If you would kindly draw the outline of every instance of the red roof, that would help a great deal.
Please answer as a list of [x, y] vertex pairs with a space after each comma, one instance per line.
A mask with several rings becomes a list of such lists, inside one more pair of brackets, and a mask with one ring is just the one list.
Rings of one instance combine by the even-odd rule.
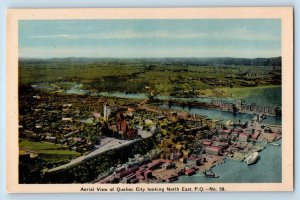
[[202, 145], [203, 144], [205, 145], [209, 145], [208, 146], [212, 144], [212, 142], [210, 141], [203, 141]]
[[187, 159], [194, 161], [201, 160], [201, 158], [197, 157], [190, 157]]
[[149, 169], [144, 172], [144, 173], [148, 173], [153, 171]]
[[209, 146], [211, 147], [206, 147], [209, 148], [212, 150], [218, 150], [218, 151], [222, 149], [219, 147], [213, 146]]
[[161, 165], [162, 163], [163, 165], [163, 161], [157, 160], [153, 161], [152, 163], [150, 163], [147, 165], [148, 169], [152, 169]]
[[224, 130], [223, 133], [230, 133], [230, 130]]
[[185, 171], [186, 176], [187, 175], [190, 175], [194, 173], [196, 171], [193, 169], [189, 169]]
[[242, 137], [248, 137], [248, 134], [246, 133], [240, 133], [239, 136]]
[[185, 172], [187, 173], [196, 171], [193, 169], [187, 169]]

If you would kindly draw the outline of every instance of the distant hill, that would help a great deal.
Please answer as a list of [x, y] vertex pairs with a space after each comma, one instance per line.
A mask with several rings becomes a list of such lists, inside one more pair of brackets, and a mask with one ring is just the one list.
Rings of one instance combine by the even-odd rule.
[[159, 64], [157, 63], [169, 65], [179, 64], [185, 66], [185, 65], [202, 66], [244, 66], [281, 66], [281, 57], [263, 58], [241, 58], [223, 57], [217, 58], [219, 57], [203, 58], [82, 58], [71, 57], [67, 58], [58, 58], [44, 59], [24, 58], [20, 58], [19, 61], [20, 62], [28, 64], [30, 63], [34, 64], [43, 63], [50, 63], [48, 62], [55, 63], [124, 63], [122, 62], [131, 63], [136, 63]]

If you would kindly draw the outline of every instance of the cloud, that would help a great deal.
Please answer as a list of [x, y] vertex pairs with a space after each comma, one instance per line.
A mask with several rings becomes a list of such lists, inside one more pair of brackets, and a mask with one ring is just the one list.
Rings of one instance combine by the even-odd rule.
[[[247, 28], [234, 28], [236, 29], [231, 29], [233, 30], [223, 32], [220, 37], [224, 39], [229, 39], [246, 40], [265, 40], [280, 41], [280, 35], [276, 35], [268, 33], [255, 31], [248, 30]], [[218, 33], [214, 33], [214, 36], [212, 37], [218, 37]]]
[[230, 47], [223, 47], [209, 48], [203, 47], [181, 48], [172, 48], [168, 47], [160, 48], [118, 48], [101, 47], [83, 48], [79, 48], [61, 47], [57, 48], [28, 47], [24, 48], [19, 48], [19, 56], [26, 58], [38, 58], [71, 57], [100, 57], [123, 58], [127, 58], [158, 57], [241, 57], [246, 58], [269, 57], [273, 57], [281, 55], [280, 49], [238, 49]]
[[55, 34], [53, 35], [38, 35], [28, 36], [28, 38], [33, 39], [57, 39], [62, 38], [67, 39], [71, 39], [73, 36], [69, 34]]
[[146, 39], [169, 39], [182, 40], [186, 39], [195, 40], [238, 40], [257, 41], [261, 40], [276, 41], [280, 41], [280, 35], [274, 35], [269, 33], [259, 32], [252, 31], [245, 28], [239, 28], [235, 29], [230, 29], [218, 32], [204, 31], [195, 32], [183, 31], [150, 31], [146, 32], [130, 30], [93, 33], [81, 34], [71, 34], [71, 33], [47, 35], [32, 35], [27, 38], [34, 39], [49, 39], [53, 40], [57, 39], [78, 40], [123, 40]]

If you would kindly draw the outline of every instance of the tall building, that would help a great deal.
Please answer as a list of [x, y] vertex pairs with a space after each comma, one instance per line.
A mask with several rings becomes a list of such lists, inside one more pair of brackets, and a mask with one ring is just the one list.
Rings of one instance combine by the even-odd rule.
[[104, 112], [103, 116], [105, 121], [108, 121], [108, 119], [111, 113], [111, 109], [110, 109], [109, 105], [105, 104], [104, 107], [104, 109], [103, 114]]

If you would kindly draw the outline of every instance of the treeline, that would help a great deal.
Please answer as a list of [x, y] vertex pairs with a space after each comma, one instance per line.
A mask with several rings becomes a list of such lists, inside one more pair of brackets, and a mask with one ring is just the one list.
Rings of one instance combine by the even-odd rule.
[[160, 63], [170, 65], [178, 64], [182, 65], [203, 66], [231, 66], [229, 65], [238, 66], [281, 66], [281, 57], [267, 58], [252, 58], [254, 59], [248, 58], [239, 58], [223, 57], [219, 58], [215, 57], [217, 58], [169, 58], [161, 59]]
[[117, 63], [121, 65], [124, 64], [154, 64], [177, 65], [182, 65], [205, 66], [222, 66], [226, 65], [226, 66], [230, 65], [247, 66], [281, 66], [281, 55], [280, 57], [264, 58], [243, 58], [223, 57], [201, 58], [72, 58], [60, 58], [42, 59], [38, 59], [20, 58], [19, 61], [20, 64], [33, 64], [56, 63], [77, 63], [75, 64], [83, 63], [88, 64], [95, 63], [93, 64], [101, 63], [105, 63], [107, 64], [112, 63], [116, 64]]

